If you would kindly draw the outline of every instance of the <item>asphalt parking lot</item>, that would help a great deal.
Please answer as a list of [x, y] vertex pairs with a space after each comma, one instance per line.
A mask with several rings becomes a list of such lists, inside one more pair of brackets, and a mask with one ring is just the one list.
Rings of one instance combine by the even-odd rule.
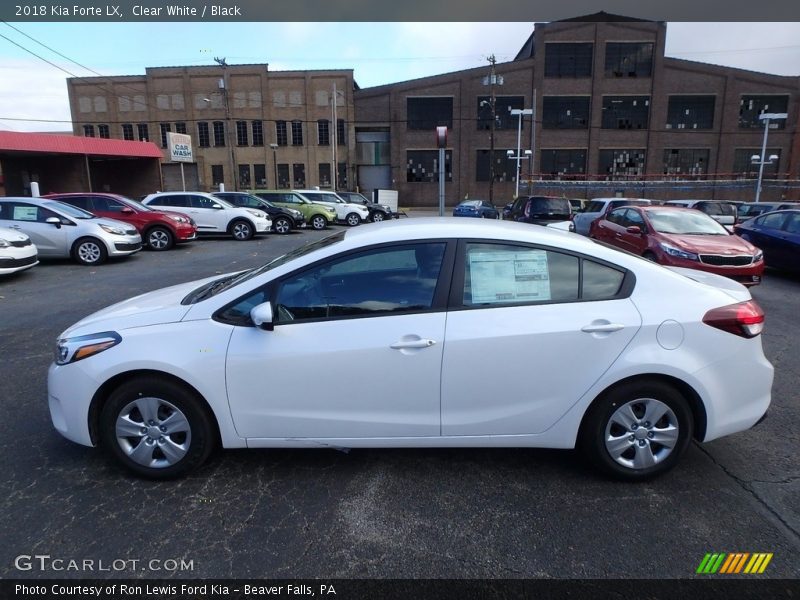
[[[46, 400], [46, 374], [57, 335], [73, 322], [111, 303], [164, 286], [258, 265], [324, 233], [309, 231], [239, 243], [225, 239], [200, 240], [165, 253], [142, 252], [129, 259], [90, 269], [64, 261], [49, 262], [0, 282], [0, 401], [2, 473], [0, 577], [130, 577], [457, 578], [585, 577], [691, 578], [706, 552], [770, 552], [775, 554], [764, 577], [795, 578], [800, 572], [800, 391], [800, 278], [770, 273], [752, 293], [766, 310], [765, 352], [777, 369], [769, 418], [755, 429], [704, 445], [693, 445], [676, 470], [647, 484], [622, 484], [598, 477], [573, 452], [518, 449], [388, 450], [258, 450], [221, 452], [186, 480], [166, 482], [139, 480], [122, 471], [104, 453], [67, 442], [51, 427]], [[44, 555], [65, 560], [126, 561], [126, 569], [94, 572], [14, 567], [19, 555]], [[185, 570], [163, 568], [182, 559], [193, 567]], [[344, 377], [330, 385], [347, 385]]]

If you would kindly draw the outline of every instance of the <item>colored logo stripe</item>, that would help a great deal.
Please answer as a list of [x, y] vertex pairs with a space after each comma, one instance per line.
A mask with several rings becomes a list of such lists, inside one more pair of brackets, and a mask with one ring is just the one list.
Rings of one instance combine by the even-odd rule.
[[697, 569], [696, 573], [701, 574], [737, 574], [741, 573], [750, 574], [757, 574], [764, 573], [773, 556], [773, 553], [707, 553], [704, 557]]

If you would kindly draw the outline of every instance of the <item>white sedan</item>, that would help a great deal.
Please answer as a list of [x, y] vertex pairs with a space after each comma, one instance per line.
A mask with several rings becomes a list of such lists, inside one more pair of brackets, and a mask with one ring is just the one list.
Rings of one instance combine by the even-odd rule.
[[38, 256], [37, 247], [31, 242], [30, 237], [19, 231], [10, 228], [0, 227], [0, 275], [5, 275], [28, 269], [38, 264]]
[[[133, 472], [158, 479], [181, 475], [202, 464], [218, 441], [225, 448], [496, 447], [581, 448], [599, 469], [623, 479], [642, 480], [672, 469], [692, 439], [707, 441], [750, 428], [766, 415], [774, 371], [762, 352], [763, 313], [743, 286], [726, 278], [691, 270], [675, 271], [570, 233], [515, 223], [433, 218], [388, 222], [383, 228], [351, 228], [305, 246], [256, 269], [197, 281], [138, 296], [87, 317], [61, 334], [47, 383], [53, 426], [68, 439], [90, 446], [100, 444]], [[325, 373], [348, 372], [353, 363], [370, 364], [382, 378], [351, 378], [346, 386], [309, 374], [309, 365], [324, 365]]]

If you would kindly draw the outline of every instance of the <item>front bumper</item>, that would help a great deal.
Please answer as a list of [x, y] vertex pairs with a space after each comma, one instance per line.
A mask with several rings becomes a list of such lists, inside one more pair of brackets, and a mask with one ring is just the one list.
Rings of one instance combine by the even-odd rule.
[[192, 226], [188, 224], [180, 224], [175, 228], [176, 234], [176, 238], [178, 242], [182, 242], [195, 240], [197, 237], [197, 230], [196, 226]]
[[38, 264], [37, 246], [31, 245], [20, 248], [6, 248], [0, 249], [0, 274], [8, 274], [27, 269], [32, 267]]
[[68, 364], [60, 366], [52, 363], [48, 372], [48, 402], [52, 424], [58, 432], [71, 441], [88, 446], [94, 445], [89, 428], [89, 412], [91, 401], [99, 386], [96, 382], [84, 372], [79, 363]]
[[263, 219], [255, 218], [253, 219], [257, 233], [267, 232], [271, 229], [272, 225], [272, 221], [269, 219]]
[[758, 285], [761, 281], [765, 265], [763, 260], [757, 262], [753, 264], [740, 266], [721, 266], [711, 265], [698, 261], [687, 260], [669, 256], [662, 252], [659, 258], [659, 263], [668, 266], [680, 267], [704, 271], [727, 277], [747, 286]]
[[141, 237], [138, 233], [134, 235], [114, 236], [106, 241], [109, 256], [124, 256], [132, 254], [141, 250], [142, 248], [142, 241]]

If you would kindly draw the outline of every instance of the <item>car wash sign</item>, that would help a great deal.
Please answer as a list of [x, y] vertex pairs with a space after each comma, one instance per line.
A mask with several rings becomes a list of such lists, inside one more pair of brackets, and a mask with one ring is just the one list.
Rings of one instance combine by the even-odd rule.
[[170, 161], [177, 162], [194, 162], [193, 157], [191, 139], [191, 135], [167, 132], [169, 153], [170, 153]]

